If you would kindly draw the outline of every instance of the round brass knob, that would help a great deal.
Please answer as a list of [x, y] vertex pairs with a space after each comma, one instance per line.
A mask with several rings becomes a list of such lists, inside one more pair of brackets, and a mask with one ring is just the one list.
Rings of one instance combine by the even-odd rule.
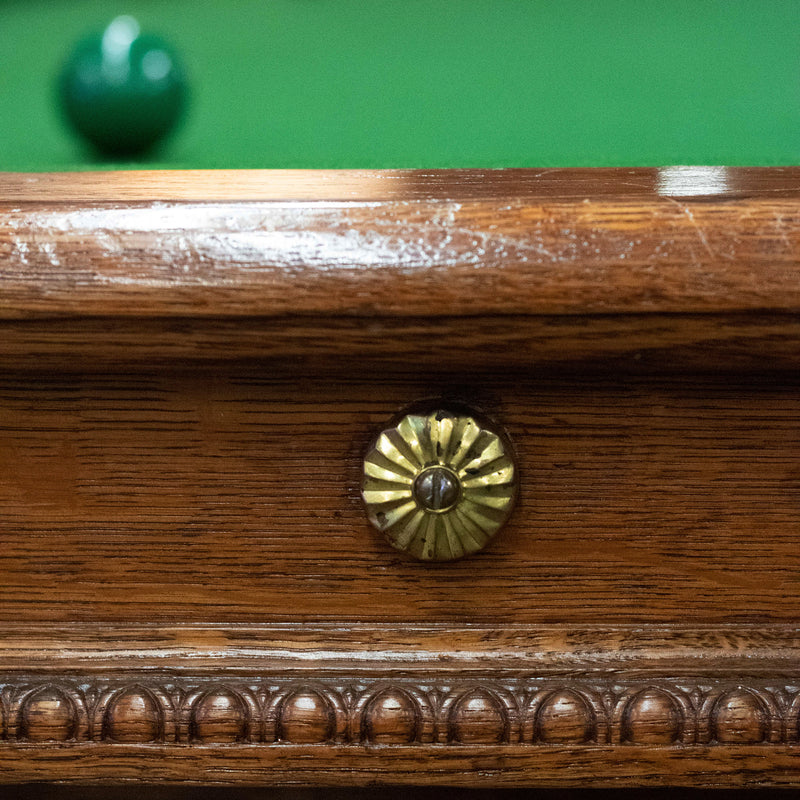
[[444, 561], [457, 559], [482, 549], [504, 524], [511, 512], [516, 494], [516, 473], [509, 446], [502, 436], [468, 414], [439, 409], [428, 413], [408, 413], [396, 425], [381, 432], [364, 459], [362, 494], [371, 523], [384, 534], [394, 547], [421, 560]]

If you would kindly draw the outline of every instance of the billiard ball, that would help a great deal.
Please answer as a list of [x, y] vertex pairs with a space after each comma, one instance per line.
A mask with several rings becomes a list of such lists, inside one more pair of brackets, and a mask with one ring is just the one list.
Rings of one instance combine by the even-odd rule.
[[173, 50], [158, 37], [142, 33], [138, 22], [130, 16], [120, 16], [113, 20], [103, 32], [89, 37], [79, 43], [65, 64], [60, 75], [59, 92], [64, 114], [75, 130], [105, 155], [113, 157], [133, 157], [147, 151], [172, 130], [181, 116], [186, 102], [186, 84], [183, 71]]

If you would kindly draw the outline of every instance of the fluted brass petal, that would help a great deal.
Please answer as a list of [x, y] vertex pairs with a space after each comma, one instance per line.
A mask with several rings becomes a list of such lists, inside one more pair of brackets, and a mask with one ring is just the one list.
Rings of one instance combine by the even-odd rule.
[[397, 470], [399, 475], [414, 475], [418, 465], [412, 462], [402, 453], [391, 439], [389, 434], [397, 432], [387, 431], [380, 436], [375, 448], [390, 462], [394, 465]]
[[493, 463], [490, 470], [484, 472], [480, 470], [476, 470], [476, 474], [469, 474], [462, 470], [459, 474], [463, 487], [476, 488], [488, 486], [500, 486], [512, 484], [514, 477], [514, 466], [509, 462], [501, 463]]
[[456, 532], [453, 526], [453, 522], [451, 516], [443, 515], [441, 519], [444, 530], [452, 555], [453, 560], [459, 558], [466, 554], [465, 546], [463, 541], [463, 537]]
[[513, 497], [513, 491], [508, 487], [501, 487], [501, 492], [490, 492], [484, 487], [474, 489], [474, 498], [479, 498], [480, 502], [486, 507], [495, 509], [503, 512]]
[[429, 458], [430, 447], [429, 442], [425, 442], [424, 432], [418, 422], [416, 418], [407, 416], [397, 425], [397, 432], [409, 449], [413, 452], [414, 458], [413, 463], [418, 467], [423, 466]]
[[406, 415], [396, 425], [381, 432], [364, 459], [362, 494], [371, 523], [383, 533], [394, 547], [422, 560], [445, 561], [456, 559], [482, 549], [504, 524], [511, 512], [516, 494], [516, 472], [508, 444], [502, 437], [469, 415], [438, 409], [428, 413]]
[[446, 458], [454, 430], [454, 420], [450, 417], [444, 417], [435, 421], [431, 428], [431, 443], [434, 454], [437, 458]]
[[458, 434], [455, 438], [455, 449], [449, 459], [449, 464], [454, 471], [459, 471], [463, 466], [465, 460], [469, 457], [470, 451], [480, 435], [481, 430], [477, 423], [471, 418], [459, 419]]
[[387, 530], [400, 525], [404, 526], [408, 524], [407, 517], [418, 509], [413, 499], [410, 499], [403, 504], [388, 510], [379, 510], [376, 515], [379, 527], [383, 530]]
[[412, 434], [413, 438], [410, 441], [403, 432], [395, 429], [386, 432], [395, 449], [404, 460], [404, 464], [410, 465], [413, 469], [417, 469], [424, 459], [424, 457], [420, 451], [420, 446], [417, 437]]
[[365, 475], [380, 481], [387, 482], [391, 482], [397, 485], [411, 486], [413, 481], [413, 474], [399, 473], [396, 467], [392, 468], [383, 467], [376, 462], [372, 462], [365, 466]]
[[363, 492], [364, 501], [374, 505], [381, 505], [394, 502], [408, 500], [411, 496], [409, 490], [397, 489], [374, 490], [366, 489]]
[[485, 437], [487, 441], [478, 454], [468, 463], [462, 466], [458, 471], [468, 474], [473, 474], [497, 460], [501, 458], [505, 455], [502, 444], [497, 437]]

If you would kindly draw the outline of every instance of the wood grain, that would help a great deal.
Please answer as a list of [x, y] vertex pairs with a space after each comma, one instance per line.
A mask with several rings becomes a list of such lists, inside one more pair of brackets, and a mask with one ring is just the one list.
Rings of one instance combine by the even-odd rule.
[[32, 745], [0, 747], [0, 772], [21, 782], [126, 783], [254, 785], [329, 786], [374, 786], [382, 784], [416, 786], [529, 787], [533, 781], [537, 787], [573, 786], [577, 787], [664, 786], [666, 780], [672, 786], [792, 787], [799, 782], [796, 746], [742, 745], [731, 749], [699, 747], [666, 748], [622, 748], [553, 745], [546, 750], [516, 746], [466, 745], [439, 747], [422, 759], [418, 747], [383, 747], [299, 745], [254, 745], [235, 749], [218, 745], [175, 747], [146, 744], [87, 743], [44, 747]]
[[[656, 170], [129, 173], [0, 176], [0, 781], [218, 783], [226, 785], [705, 786], [800, 785], [799, 581], [800, 437], [797, 366], [800, 350], [800, 171], [672, 167]], [[489, 549], [467, 561], [435, 565], [406, 560], [369, 527], [360, 498], [361, 460], [372, 438], [401, 411], [418, 402], [473, 407], [507, 432], [517, 456], [521, 488], [516, 511]]]
[[[246, 622], [301, 620], [525, 624], [586, 622], [787, 621], [797, 619], [800, 564], [796, 542], [800, 486], [797, 381], [732, 382], [709, 379], [560, 381], [518, 377], [474, 383], [315, 378], [220, 370], [75, 376], [7, 375], [2, 382], [0, 577], [0, 619], [204, 622], [208, 620]], [[404, 559], [367, 523], [360, 495], [361, 461], [372, 437], [403, 408], [424, 398], [449, 398], [478, 407], [506, 429], [517, 452], [521, 490], [515, 514], [486, 551], [462, 562], [432, 566]]]
[[413, 380], [453, 380], [459, 375], [491, 382], [501, 364], [507, 374], [638, 375], [659, 375], [745, 373], [752, 378], [765, 373], [794, 373], [800, 356], [800, 318], [795, 314], [667, 314], [476, 317], [337, 317], [297, 316], [237, 319], [217, 318], [73, 318], [42, 320], [0, 320], [0, 367], [8, 370], [85, 372], [98, 369], [136, 371], [192, 365], [225, 371], [233, 361], [277, 375], [293, 374], [301, 363], [304, 374], [331, 377], [346, 374], [409, 376]]
[[603, 195], [686, 197], [778, 197], [795, 195], [800, 185], [800, 167], [669, 166], [662, 168], [590, 168], [398, 170], [143, 170], [42, 173], [0, 173], [3, 200], [15, 203], [56, 201], [86, 203], [153, 201], [267, 201], [280, 200], [319, 201], [342, 200], [364, 201], [429, 199], [433, 196], [455, 199], [564, 197], [568, 198]]
[[[54, 181], [50, 203], [8, 199], [0, 205], [0, 257], [2, 261], [0, 315], [4, 318], [76, 316], [153, 317], [331, 315], [449, 316], [644, 313], [799, 312], [800, 278], [795, 268], [800, 252], [797, 172], [785, 172], [776, 191], [760, 189], [755, 175], [753, 192], [717, 192], [679, 197], [659, 190], [656, 172], [648, 174], [657, 191], [631, 190], [629, 172], [606, 171], [584, 186], [582, 173], [558, 179], [586, 190], [553, 194], [553, 180], [526, 172], [514, 178], [486, 173], [478, 197], [458, 198], [457, 185], [472, 186], [465, 176], [410, 175], [427, 187], [426, 196], [371, 200], [296, 200], [315, 183], [293, 173], [275, 179], [273, 191], [285, 200], [127, 201], [123, 190], [114, 202], [91, 201], [97, 178], [89, 178], [85, 194], [78, 176], [69, 195], [59, 194]], [[205, 173], [191, 185], [196, 195], [212, 197], [227, 173]], [[335, 172], [327, 182], [347, 186], [386, 180], [378, 172], [343, 177]], [[19, 179], [9, 178], [8, 198], [14, 198]], [[108, 192], [120, 184], [109, 178]]]
[[480, 678], [570, 680], [598, 677], [623, 679], [644, 684], [661, 679], [702, 678], [711, 683], [738, 681], [787, 683], [796, 677], [800, 643], [794, 623], [722, 624], [604, 625], [595, 621], [578, 628], [564, 625], [522, 626], [486, 624], [390, 625], [359, 623], [253, 624], [219, 625], [181, 623], [170, 627], [149, 621], [133, 625], [78, 622], [42, 623], [17, 621], [4, 624], [0, 650], [0, 672], [5, 676], [33, 676], [47, 683], [58, 682], [59, 677], [80, 675], [116, 681], [141, 672], [144, 664], [148, 671], [210, 682], [269, 675], [307, 682], [325, 678], [396, 680], [404, 676], [423, 681], [459, 678], [464, 683]]

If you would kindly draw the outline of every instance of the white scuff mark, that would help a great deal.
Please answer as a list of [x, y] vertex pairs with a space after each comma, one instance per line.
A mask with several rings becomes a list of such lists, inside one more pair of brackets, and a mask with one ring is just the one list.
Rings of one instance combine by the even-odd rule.
[[15, 251], [20, 263], [26, 265], [30, 265], [27, 256], [29, 250], [29, 246], [27, 242], [16, 237], [12, 237]]
[[787, 233], [784, 217], [781, 215], [775, 222], [775, 226], [779, 234], [781, 241], [787, 248], [791, 250], [793, 246], [793, 244]]
[[732, 257], [730, 254], [718, 253], [712, 248], [701, 225], [698, 224], [691, 210], [688, 206], [683, 206], [683, 212], [690, 221], [696, 232], [701, 243], [712, 258], [722, 257], [730, 260]]
[[[689, 221], [694, 229], [701, 244], [708, 254], [714, 259], [719, 258], [723, 258], [727, 260], [735, 260], [735, 254], [723, 252], [718, 252], [714, 250], [709, 241], [702, 226], [698, 223], [692, 211], [690, 206], [680, 202], [670, 197], [667, 197], [680, 211]], [[689, 245], [689, 249], [693, 263], [697, 266], [700, 265], [693, 248]]]
[[47, 241], [40, 243], [39, 250], [45, 255], [51, 266], [56, 267], [60, 267], [61, 265], [57, 252], [55, 243], [51, 241]]
[[[569, 227], [562, 229], [563, 241], [547, 247], [543, 220], [514, 232], [497, 232], [498, 225], [487, 219], [485, 227], [465, 225], [460, 213], [464, 205], [456, 200], [434, 206], [404, 202], [420, 210], [410, 220], [393, 205], [377, 202], [291, 202], [281, 203], [265, 202], [222, 204], [161, 202], [131, 207], [107, 206], [33, 214], [22, 223], [12, 217], [7, 224], [15, 229], [17, 252], [23, 264], [38, 250], [53, 267], [71, 263], [73, 252], [89, 235], [97, 251], [96, 258], [112, 267], [100, 266], [93, 279], [104, 284], [141, 282], [163, 286], [194, 279], [203, 285], [236, 283], [236, 272], [288, 272], [310, 268], [325, 272], [389, 268], [410, 274], [429, 269], [452, 266], [480, 267], [506, 263], [557, 264], [572, 263], [580, 249], [599, 253], [593, 242], [584, 241]], [[380, 209], [374, 216], [358, 213], [358, 209]], [[32, 232], [36, 231], [49, 231], [46, 237]], [[118, 275], [127, 268], [128, 278]]]

